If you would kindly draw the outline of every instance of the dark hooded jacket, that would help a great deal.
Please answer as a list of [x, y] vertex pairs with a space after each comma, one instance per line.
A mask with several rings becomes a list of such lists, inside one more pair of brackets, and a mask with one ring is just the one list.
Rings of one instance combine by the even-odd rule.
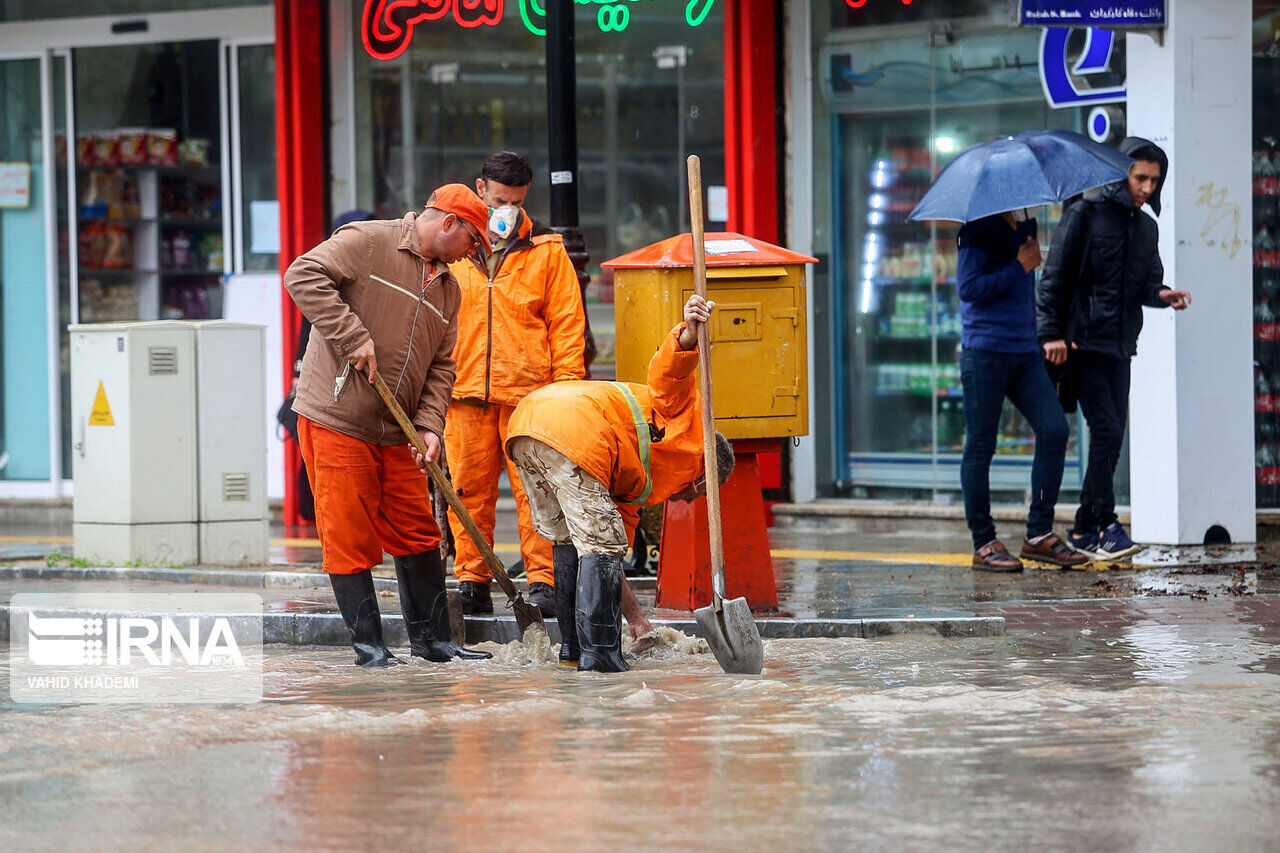
[[[1126, 181], [1119, 181], [1086, 193], [1066, 205], [1036, 291], [1037, 326], [1039, 341], [1065, 340], [1083, 350], [1120, 358], [1133, 358], [1143, 322], [1142, 307], [1168, 308], [1158, 295], [1165, 288], [1163, 267], [1158, 251], [1158, 228], [1154, 219], [1136, 207]], [[1168, 169], [1167, 159], [1159, 148], [1143, 138], [1129, 137], [1119, 147], [1127, 156], [1148, 145], [1160, 152], [1161, 179], [1148, 203], [1158, 216], [1160, 209], [1160, 194]]]

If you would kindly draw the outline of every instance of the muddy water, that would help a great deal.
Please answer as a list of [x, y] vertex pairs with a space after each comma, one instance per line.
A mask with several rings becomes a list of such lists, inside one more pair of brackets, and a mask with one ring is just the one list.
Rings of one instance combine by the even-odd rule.
[[758, 678], [725, 677], [699, 644], [668, 636], [622, 676], [583, 675], [554, 666], [554, 647], [545, 642], [497, 648], [495, 660], [467, 667], [412, 663], [386, 672], [355, 669], [343, 650], [274, 648], [266, 655], [268, 701], [243, 707], [0, 706], [0, 839], [7, 847], [162, 847], [187, 838], [199, 849], [293, 846], [317, 849], [418, 845], [431, 849], [578, 849], [640, 845], [640, 849], [847, 849], [851, 847], [924, 849], [1273, 850], [1280, 825], [1280, 660], [1274, 632], [1234, 623], [1196, 628], [1151, 623], [1103, 633], [1064, 632], [978, 640], [898, 639], [767, 641], [765, 674]]

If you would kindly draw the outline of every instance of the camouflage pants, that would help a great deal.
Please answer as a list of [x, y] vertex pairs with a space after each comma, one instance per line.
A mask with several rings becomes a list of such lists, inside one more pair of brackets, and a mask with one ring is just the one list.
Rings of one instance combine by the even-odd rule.
[[520, 435], [510, 441], [509, 454], [516, 468], [528, 499], [533, 525], [541, 536], [557, 544], [572, 543], [580, 554], [609, 554], [624, 557], [629, 546], [623, 519], [606, 487], [558, 451], [535, 439]]

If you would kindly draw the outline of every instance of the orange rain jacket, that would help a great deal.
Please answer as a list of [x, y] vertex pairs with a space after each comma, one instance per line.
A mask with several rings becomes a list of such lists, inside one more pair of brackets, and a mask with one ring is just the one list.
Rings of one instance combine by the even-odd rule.
[[585, 317], [577, 275], [557, 233], [535, 226], [523, 211], [517, 234], [503, 252], [492, 281], [489, 277], [483, 247], [470, 256], [450, 265], [463, 293], [458, 319], [458, 335], [454, 353], [458, 368], [451, 397], [456, 400], [472, 400], [514, 405], [530, 392], [549, 383], [584, 378]]
[[[551, 384], [528, 395], [515, 409], [508, 426], [508, 443], [517, 436], [529, 436], [557, 450], [610, 489], [610, 493], [620, 505], [640, 497], [646, 484], [633, 413], [625, 394], [613, 382], [579, 381]], [[700, 399], [695, 378], [698, 350], [680, 351], [677, 338], [684, 328], [682, 322], [667, 336], [649, 364], [647, 385], [625, 383], [637, 400], [650, 429], [652, 491], [644, 505], [659, 505], [694, 481], [704, 468]]]

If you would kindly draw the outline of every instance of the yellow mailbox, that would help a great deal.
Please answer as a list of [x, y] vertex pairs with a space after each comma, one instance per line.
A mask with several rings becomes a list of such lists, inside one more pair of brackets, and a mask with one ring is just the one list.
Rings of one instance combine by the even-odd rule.
[[[709, 329], [712, 346], [713, 396], [718, 430], [731, 439], [755, 439], [807, 435], [808, 421], [805, 266], [817, 260], [759, 240], [734, 233], [706, 234], [707, 296], [717, 304]], [[644, 383], [650, 358], [666, 333], [681, 320], [683, 304], [694, 291], [691, 235], [685, 233], [605, 262], [602, 267], [614, 269], [617, 379]]]

